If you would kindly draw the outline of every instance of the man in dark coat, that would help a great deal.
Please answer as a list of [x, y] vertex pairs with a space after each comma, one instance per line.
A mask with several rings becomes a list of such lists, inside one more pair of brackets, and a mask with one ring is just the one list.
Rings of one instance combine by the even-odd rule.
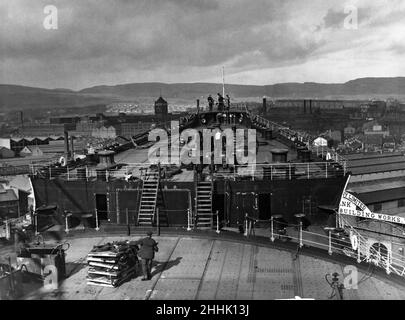
[[212, 112], [213, 110], [214, 100], [210, 94], [208, 98], [207, 101], [208, 99], [209, 111]]
[[159, 251], [158, 250], [157, 244], [159, 244], [153, 239], [152, 238], [152, 233], [153, 232], [149, 231], [147, 233], [147, 237], [146, 237], [135, 242], [136, 245], [140, 245], [141, 247], [138, 253], [140, 257], [142, 260], [142, 265], [143, 277], [142, 281], [149, 280], [151, 279], [151, 274], [152, 262], [154, 258], [155, 252]]
[[224, 100], [223, 96], [219, 93], [217, 94], [218, 96], [218, 111], [223, 111], [224, 107]]
[[231, 110], [230, 109], [230, 97], [227, 93], [226, 97], [227, 103], [227, 111]]

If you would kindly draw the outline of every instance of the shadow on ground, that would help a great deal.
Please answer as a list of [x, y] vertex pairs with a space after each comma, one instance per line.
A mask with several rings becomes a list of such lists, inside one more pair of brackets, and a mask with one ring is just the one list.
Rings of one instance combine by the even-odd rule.
[[65, 264], [66, 270], [66, 278], [68, 278], [75, 274], [84, 268], [87, 267], [87, 263], [80, 263], [74, 262], [70, 262]]
[[152, 277], [166, 270], [168, 270], [173, 267], [179, 264], [180, 264], [182, 257], [178, 257], [174, 260], [170, 260], [166, 262], [162, 262], [156, 261], [153, 262], [152, 267], [155, 267], [155, 270], [151, 273]]

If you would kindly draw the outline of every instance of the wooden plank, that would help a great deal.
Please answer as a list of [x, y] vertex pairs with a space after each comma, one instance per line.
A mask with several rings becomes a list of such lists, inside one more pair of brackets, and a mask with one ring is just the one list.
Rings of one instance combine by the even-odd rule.
[[102, 252], [92, 252], [88, 253], [88, 256], [91, 257], [107, 257], [112, 258], [110, 257], [116, 258], [120, 257], [125, 252], [120, 252], [116, 253], [109, 251], [106, 251]]
[[116, 265], [107, 264], [95, 262], [90, 262], [89, 265], [95, 267], [100, 267], [104, 268], [117, 270], [120, 269], [120, 266]]
[[134, 267], [129, 269], [126, 275], [118, 279], [107, 279], [104, 277], [95, 278], [91, 278], [87, 277], [87, 284], [102, 285], [104, 285], [103, 284], [108, 286], [115, 287], [117, 286], [126, 280], [130, 277], [133, 276], [136, 270], [136, 268]]

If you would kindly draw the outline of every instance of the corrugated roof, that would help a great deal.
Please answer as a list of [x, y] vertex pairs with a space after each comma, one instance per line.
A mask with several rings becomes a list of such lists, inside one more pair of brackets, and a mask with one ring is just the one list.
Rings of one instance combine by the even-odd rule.
[[346, 154], [342, 156], [348, 160], [365, 159], [380, 158], [393, 157], [403, 155], [401, 156], [405, 155], [401, 152], [394, 152], [390, 153], [362, 153]]
[[371, 158], [362, 159], [358, 159], [349, 161], [349, 166], [350, 168], [367, 166], [373, 165], [388, 164], [397, 163], [401, 163], [405, 162], [405, 157], [401, 155], [397, 156], [389, 157], [374, 158], [370, 159]]
[[390, 189], [371, 192], [359, 194], [357, 195], [360, 200], [366, 204], [380, 203], [389, 201], [393, 201], [405, 198], [405, 187], [402, 188]]
[[367, 166], [361, 167], [357, 167], [351, 168], [349, 163], [349, 171], [351, 171], [353, 175], [369, 174], [374, 173], [388, 172], [391, 171], [405, 170], [405, 162], [401, 162], [403, 163], [384, 164]]
[[399, 180], [386, 182], [382, 182], [378, 181], [376, 184], [375, 180], [373, 183], [367, 183], [366, 185], [362, 185], [356, 186], [349, 185], [349, 189], [359, 194], [361, 193], [365, 193], [377, 191], [388, 190], [405, 187], [405, 179], [403, 180]]

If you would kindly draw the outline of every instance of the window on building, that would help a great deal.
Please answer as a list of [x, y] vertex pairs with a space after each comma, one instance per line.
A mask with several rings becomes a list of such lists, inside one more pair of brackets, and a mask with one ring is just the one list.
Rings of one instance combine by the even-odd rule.
[[380, 203], [376, 203], [378, 204], [374, 204], [373, 209], [374, 207], [374, 212], [381, 212], [382, 210], [382, 204]]
[[403, 199], [399, 199], [398, 202], [398, 207], [405, 207], [405, 198], [401, 198]]

